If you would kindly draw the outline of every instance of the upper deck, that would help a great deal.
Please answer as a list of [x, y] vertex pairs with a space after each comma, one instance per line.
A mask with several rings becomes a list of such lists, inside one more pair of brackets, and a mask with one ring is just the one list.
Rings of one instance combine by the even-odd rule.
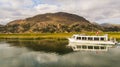
[[82, 40], [95, 41], [108, 41], [108, 35], [107, 34], [103, 36], [94, 36], [82, 35], [77, 34], [75, 35], [74, 36], [73, 34], [72, 39], [78, 40]]

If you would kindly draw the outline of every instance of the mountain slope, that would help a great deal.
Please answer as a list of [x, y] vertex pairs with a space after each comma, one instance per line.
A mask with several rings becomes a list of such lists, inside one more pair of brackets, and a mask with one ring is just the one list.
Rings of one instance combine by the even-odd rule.
[[105, 29], [102, 31], [107, 31], [105, 32], [109, 31], [116, 32], [120, 31], [120, 24], [112, 24], [108, 23], [104, 23], [100, 25]]
[[4, 25], [0, 25], [0, 32], [4, 32], [5, 30]]
[[57, 13], [50, 13], [42, 14], [31, 17], [21, 20], [16, 20], [9, 23], [5, 26], [6, 30], [5, 32], [8, 33], [28, 33], [32, 32], [37, 33], [44, 33], [48, 32], [52, 33], [63, 32], [73, 32], [88, 31], [98, 31], [103, 29], [98, 25], [93, 24], [89, 22], [89, 21], [82, 17], [77, 15], [63, 12], [59, 12]]

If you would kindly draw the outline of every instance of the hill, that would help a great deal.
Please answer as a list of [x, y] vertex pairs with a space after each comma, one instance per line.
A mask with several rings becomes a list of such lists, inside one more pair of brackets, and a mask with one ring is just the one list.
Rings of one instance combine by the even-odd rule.
[[11, 22], [4, 26], [5, 31], [3, 32], [6, 33], [52, 33], [67, 32], [65, 33], [70, 32], [74, 32], [89, 31], [101, 31], [102, 29], [103, 28], [99, 25], [94, 24], [90, 22], [84, 18], [80, 16], [73, 14], [63, 12], [59, 12], [57, 13], [51, 13], [41, 14], [31, 17], [24, 19], [11, 21]]
[[112, 24], [108, 23], [104, 23], [100, 25], [105, 29], [103, 31], [109, 32], [108, 31], [116, 32], [120, 31], [120, 24]]
[[0, 32], [3, 32], [5, 30], [4, 25], [0, 25]]

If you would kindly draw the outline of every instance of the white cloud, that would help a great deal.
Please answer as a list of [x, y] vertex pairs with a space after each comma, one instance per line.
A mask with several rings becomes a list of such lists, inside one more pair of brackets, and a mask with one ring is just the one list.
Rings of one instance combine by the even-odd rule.
[[[0, 0], [0, 6], [1, 4], [0, 9], [1, 9], [0, 12], [1, 13], [0, 18], [0, 24], [5, 24], [11, 21], [12, 20], [19, 19], [23, 18], [30, 16], [27, 14], [28, 9], [29, 11], [30, 7], [29, 9], [30, 5], [32, 8], [33, 3], [32, 0], [11, 0], [13, 1], [7, 0]], [[28, 15], [28, 16], [27, 16], [26, 15], [26, 14]], [[25, 12], [27, 13], [23, 13]], [[9, 20], [8, 21], [8, 19], [9, 19]]]
[[[17, 19], [19, 19], [27, 17], [37, 15], [35, 14], [40, 14], [52, 12], [56, 12], [60, 11], [65, 12], [76, 14], [77, 14], [86, 18], [89, 20], [94, 21], [99, 21], [103, 19], [118, 18], [120, 18], [120, 7], [119, 9], [120, 3], [119, 5], [120, 1], [120, 0], [39, 0], [39, 3], [38, 0], [11, 0], [13, 1], [7, 0], [0, 0], [0, 6], [1, 4], [0, 9], [1, 9], [0, 12], [1, 13], [0, 18], [3, 20], [5, 20], [5, 18], [14, 19], [12, 20]], [[0, 23], [4, 24], [5, 23], [1, 22]]]
[[27, 6], [33, 4], [32, 0], [11, 0], [13, 1], [7, 0], [1, 0], [0, 2], [2, 5], [1, 4], [2, 7], [13, 8], [21, 8], [21, 6]]
[[[1, 12], [0, 10], [1, 16], [0, 14], [1, 21], [0, 19], [0, 24], [5, 24], [11, 21], [12, 20], [20, 19], [21, 19], [32, 16], [38, 14], [46, 13], [53, 12], [57, 12], [58, 11], [58, 7], [56, 5], [42, 4], [37, 5], [31, 0], [13, 0], [11, 1], [7, 0], [3, 0], [5, 1], [0, 1], [1, 7], [0, 5]], [[9, 19], [7, 18], [11, 19], [11, 20], [7, 20]]]
[[3, 18], [5, 19], [0, 19], [0, 24], [4, 25], [8, 23], [8, 22], [14, 20], [9, 18]]
[[111, 18], [107, 19], [102, 19], [96, 22], [99, 22], [100, 24], [103, 23], [107, 23], [116, 24], [120, 24], [120, 18]]
[[43, 4], [39, 4], [41, 5], [38, 5], [34, 7], [38, 13], [42, 13], [53, 12], [57, 12], [58, 11], [58, 7], [55, 5]]
[[[62, 5], [63, 10], [68, 12], [75, 13], [77, 14], [85, 17], [92, 21], [94, 21], [102, 19], [109, 18], [113, 17], [116, 18], [120, 17], [119, 12], [120, 14], [120, 7], [119, 9], [120, 3], [119, 5], [120, 0], [69, 0], [71, 1], [66, 1], [62, 3]], [[61, 1], [62, 2], [62, 0], [58, 0]]]

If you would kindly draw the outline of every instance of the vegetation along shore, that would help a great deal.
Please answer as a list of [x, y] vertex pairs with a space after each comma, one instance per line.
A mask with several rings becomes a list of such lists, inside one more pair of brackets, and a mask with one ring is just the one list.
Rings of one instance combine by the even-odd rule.
[[[96, 35], [96, 32], [78, 32], [80, 33], [76, 32], [78, 33], [31, 33], [21, 34], [17, 33], [7, 34], [0, 34], [0, 39], [22, 39], [20, 40], [25, 39], [27, 40], [28, 39], [37, 39], [35, 40], [44, 39], [65, 39], [73, 35], [74, 34], [83, 34], [92, 35]], [[120, 36], [120, 32], [100, 32], [99, 35], [101, 35], [108, 34], [109, 36], [110, 37], [115, 38], [119, 40], [120, 38], [119, 34]]]

